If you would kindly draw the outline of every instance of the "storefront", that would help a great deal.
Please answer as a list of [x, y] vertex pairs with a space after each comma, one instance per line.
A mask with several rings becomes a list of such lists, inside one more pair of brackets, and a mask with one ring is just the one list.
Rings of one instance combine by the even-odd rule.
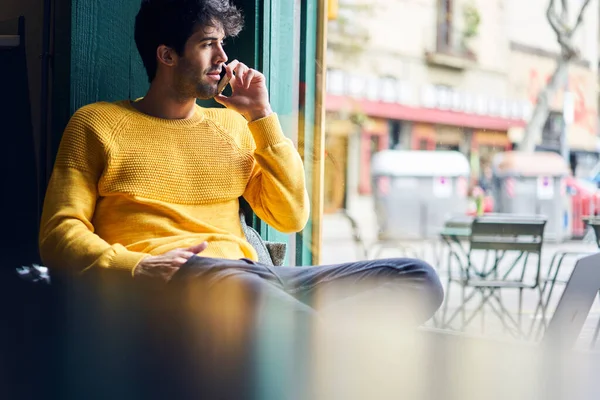
[[[360, 194], [371, 194], [370, 173], [370, 163], [372, 154], [376, 151], [391, 147], [418, 150], [451, 150], [458, 151], [470, 157], [474, 154], [478, 165], [480, 158], [490, 158], [497, 152], [511, 149], [512, 145], [508, 135], [509, 130], [525, 126], [526, 105], [507, 101], [491, 99], [486, 103], [484, 97], [475, 97], [476, 101], [465, 96], [459, 97], [445, 88], [445, 95], [433, 88], [433, 96], [431, 101], [431, 93], [422, 95], [425, 99], [422, 105], [417, 106], [381, 100], [375, 98], [367, 99], [331, 94], [327, 94], [326, 109], [338, 118], [342, 115], [350, 115], [349, 109], [364, 114], [369, 122], [357, 128], [360, 133], [360, 149], [359, 165], [354, 165], [351, 159], [348, 163], [349, 169], [359, 168], [360, 181], [358, 186]], [[456, 104], [438, 97], [449, 99], [458, 98]], [[394, 124], [401, 125], [402, 129], [396, 128]], [[432, 89], [428, 87], [424, 91]]]

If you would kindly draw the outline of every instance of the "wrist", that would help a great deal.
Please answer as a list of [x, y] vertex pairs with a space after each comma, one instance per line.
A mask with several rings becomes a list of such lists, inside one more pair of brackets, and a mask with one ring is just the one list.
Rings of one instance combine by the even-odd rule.
[[274, 113], [270, 106], [267, 106], [267, 107], [247, 112], [244, 116], [247, 120], [248, 122], [252, 122], [266, 117]]

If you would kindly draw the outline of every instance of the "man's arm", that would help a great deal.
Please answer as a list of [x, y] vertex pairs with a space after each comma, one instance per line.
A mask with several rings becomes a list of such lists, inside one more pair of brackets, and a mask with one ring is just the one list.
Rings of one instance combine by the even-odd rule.
[[269, 116], [249, 123], [248, 126], [255, 140], [256, 146], [254, 153], [255, 162], [252, 173], [245, 191], [243, 195], [259, 218], [278, 230], [285, 233], [297, 232], [303, 229], [308, 219], [309, 213], [309, 201], [305, 186], [305, 175], [302, 161], [292, 142], [283, 135], [278, 118], [274, 113]]
[[255, 163], [244, 196], [256, 214], [264, 221], [278, 230], [285, 233], [300, 231], [306, 224], [309, 214], [309, 202], [305, 184], [305, 176], [302, 161], [291, 141], [284, 136], [278, 118], [271, 110], [265, 76], [234, 59], [226, 68], [233, 94], [229, 97], [220, 94], [215, 97], [216, 101], [237, 112], [245, 118], [256, 145], [254, 152]]
[[97, 134], [90, 126], [90, 120], [94, 119], [93, 112], [85, 108], [74, 114], [66, 129], [57, 156], [54, 170], [47, 189], [42, 216], [39, 241], [41, 257], [45, 264], [52, 268], [63, 268], [73, 272], [81, 272], [93, 267], [115, 268], [132, 271], [139, 261], [148, 255], [129, 251], [119, 244], [111, 245], [95, 234], [92, 220], [98, 195], [97, 183], [104, 167], [104, 151]]
[[91, 222], [94, 211], [97, 196], [96, 183], [90, 173], [70, 168], [59, 167], [54, 169], [52, 177], [47, 190], [40, 229], [40, 252], [42, 259], [46, 265], [52, 268], [63, 268], [72, 272], [82, 272], [93, 267], [116, 268], [131, 271], [146, 254], [129, 251], [119, 244], [111, 245], [94, 233], [94, 228]]

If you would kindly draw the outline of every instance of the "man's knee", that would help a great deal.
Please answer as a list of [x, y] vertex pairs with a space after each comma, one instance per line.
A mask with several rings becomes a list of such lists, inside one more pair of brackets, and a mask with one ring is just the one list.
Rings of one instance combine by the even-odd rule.
[[431, 301], [432, 305], [436, 310], [442, 305], [444, 298], [444, 290], [438, 275], [435, 269], [429, 264], [424, 261], [420, 260], [414, 260], [419, 264], [419, 268], [424, 271], [424, 277], [426, 284], [430, 289]]
[[400, 275], [404, 275], [408, 273], [411, 276], [412, 280], [417, 282], [427, 294], [427, 297], [432, 308], [436, 310], [440, 307], [444, 299], [444, 290], [436, 270], [429, 264], [423, 260], [415, 259], [396, 259], [394, 263], [397, 267]]

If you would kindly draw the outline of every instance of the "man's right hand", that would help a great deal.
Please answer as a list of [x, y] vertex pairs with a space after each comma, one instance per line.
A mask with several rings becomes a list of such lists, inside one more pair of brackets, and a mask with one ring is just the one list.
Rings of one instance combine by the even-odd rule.
[[134, 278], [144, 278], [159, 279], [168, 282], [181, 266], [187, 262], [192, 256], [205, 250], [208, 245], [207, 241], [202, 243], [188, 248], [175, 249], [158, 256], [149, 256], [141, 260], [135, 268], [134, 273]]

